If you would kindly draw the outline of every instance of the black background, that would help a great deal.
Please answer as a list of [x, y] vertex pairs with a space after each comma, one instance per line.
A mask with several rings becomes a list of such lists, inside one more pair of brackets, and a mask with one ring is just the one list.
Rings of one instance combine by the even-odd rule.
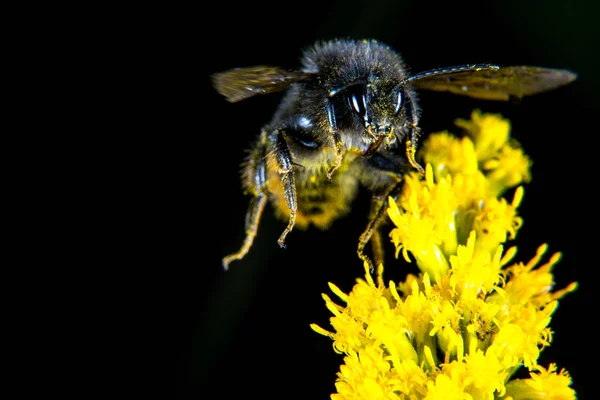
[[[598, 7], [582, 0], [568, 3], [562, 1], [442, 2], [380, 0], [370, 1], [308, 1], [298, 2], [217, 2], [201, 10], [182, 9], [170, 13], [169, 21], [157, 27], [165, 32], [174, 90], [173, 97], [161, 99], [175, 110], [150, 157], [157, 160], [154, 214], [148, 229], [157, 231], [158, 247], [147, 251], [151, 259], [160, 252], [159, 278], [152, 289], [166, 318], [158, 323], [170, 334], [162, 339], [176, 358], [171, 365], [176, 381], [176, 398], [194, 399], [210, 397], [233, 398], [248, 396], [271, 398], [293, 396], [316, 399], [328, 399], [343, 357], [334, 353], [330, 340], [312, 331], [308, 325], [315, 322], [328, 330], [330, 317], [320, 293], [331, 294], [326, 283], [333, 282], [347, 293], [363, 271], [354, 249], [364, 226], [369, 198], [364, 193], [355, 201], [352, 214], [335, 222], [328, 232], [294, 230], [288, 237], [286, 250], [280, 249], [275, 242], [286, 224], [275, 219], [268, 205], [254, 245], [246, 258], [232, 264], [229, 272], [222, 271], [220, 259], [239, 248], [244, 236], [244, 219], [248, 201], [240, 189], [239, 171], [246, 149], [273, 114], [280, 95], [261, 96], [236, 104], [229, 104], [210, 87], [209, 73], [262, 63], [292, 68], [298, 66], [301, 50], [320, 38], [375, 38], [399, 51], [413, 72], [439, 67], [471, 63], [493, 63], [501, 65], [532, 65], [569, 69], [580, 74], [577, 81], [559, 90], [525, 99], [519, 104], [480, 101], [439, 93], [420, 93], [423, 132], [453, 129], [454, 118], [468, 118], [473, 109], [502, 114], [512, 121], [512, 133], [533, 161], [532, 182], [525, 187], [525, 197], [519, 211], [525, 222], [514, 243], [519, 249], [517, 260], [528, 261], [541, 243], [549, 243], [550, 252], [563, 251], [563, 258], [554, 270], [558, 289], [577, 279], [582, 287], [562, 300], [552, 320], [554, 343], [542, 353], [540, 364], [556, 363], [570, 371], [581, 399], [589, 397], [591, 372], [584, 363], [588, 346], [594, 346], [589, 311], [596, 302], [590, 295], [595, 262], [590, 260], [590, 249], [584, 243], [593, 213], [592, 179], [585, 150], [596, 146], [592, 142], [597, 126], [586, 123], [598, 113], [597, 93], [600, 88], [597, 69]], [[398, 281], [413, 267], [391, 257], [386, 264], [386, 278]]]

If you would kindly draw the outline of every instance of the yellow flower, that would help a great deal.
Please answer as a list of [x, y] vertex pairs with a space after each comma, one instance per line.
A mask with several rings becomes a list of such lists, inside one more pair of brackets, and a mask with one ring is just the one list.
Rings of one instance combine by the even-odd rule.
[[464, 129], [466, 134], [474, 141], [474, 147], [478, 160], [483, 161], [495, 158], [498, 152], [505, 146], [509, 139], [510, 131], [510, 122], [498, 114], [482, 114], [480, 110], [474, 110], [471, 115], [471, 120], [458, 119], [454, 122], [457, 126]]
[[[324, 299], [333, 316], [330, 320], [333, 332], [311, 324], [314, 331], [332, 338], [335, 351], [345, 354], [332, 399], [531, 399], [542, 398], [575, 399], [568, 373], [552, 364], [546, 369], [538, 364], [539, 353], [552, 343], [551, 316], [556, 311], [559, 299], [576, 289], [577, 282], [553, 293], [554, 280], [552, 269], [560, 259], [560, 252], [547, 257], [548, 245], [540, 246], [535, 256], [528, 262], [512, 262], [517, 248], [504, 248], [505, 241], [515, 238], [523, 220], [516, 212], [525, 194], [521, 184], [529, 180], [529, 160], [509, 139], [509, 123], [498, 116], [474, 112], [471, 121], [458, 120], [458, 125], [465, 128], [469, 137], [458, 139], [445, 132], [431, 135], [422, 148], [423, 159], [427, 160], [425, 180], [415, 174], [407, 176], [403, 193], [397, 200], [389, 199], [388, 215], [396, 227], [390, 232], [391, 240], [407, 262], [415, 261], [421, 274], [407, 276], [406, 281], [384, 283], [382, 264], [373, 279], [366, 263], [364, 279], [359, 279], [349, 295], [330, 283], [330, 287], [343, 304], [338, 304], [323, 294]], [[531, 378], [522, 380], [510, 379], [520, 367], [528, 368]], [[498, 196], [514, 188], [511, 201]]]
[[452, 136], [446, 132], [439, 133], [430, 137], [422, 150], [423, 159], [425, 163], [430, 163], [435, 166], [436, 177], [449, 172], [453, 174], [472, 175], [481, 171], [487, 174], [486, 184], [488, 192], [495, 196], [499, 196], [508, 188], [515, 187], [522, 183], [528, 183], [531, 179], [530, 168], [532, 163], [515, 140], [510, 140], [510, 122], [497, 114], [483, 114], [478, 110], [474, 110], [471, 116], [471, 120], [459, 119], [455, 121], [456, 125], [464, 130], [467, 136], [460, 139]]
[[537, 399], [544, 400], [555, 400], [572, 399], [576, 398], [575, 391], [569, 387], [572, 382], [568, 372], [562, 369], [559, 373], [555, 373], [557, 368], [555, 364], [550, 364], [548, 369], [538, 366], [539, 373], [532, 372], [529, 379], [524, 379], [512, 380], [506, 384], [506, 394], [514, 400], [533, 400]]
[[443, 176], [450, 172], [461, 172], [468, 175], [477, 173], [478, 169], [478, 160], [473, 141], [466, 137], [461, 140], [447, 132], [441, 132], [429, 138], [425, 144], [422, 151], [425, 163], [436, 166], [436, 177]]
[[497, 155], [495, 159], [490, 159], [483, 163], [482, 167], [488, 174], [488, 179], [491, 193], [501, 194], [504, 188], [516, 186], [522, 182], [529, 182], [531, 179], [530, 168], [532, 163], [519, 147], [514, 147], [508, 145], [503, 147]]

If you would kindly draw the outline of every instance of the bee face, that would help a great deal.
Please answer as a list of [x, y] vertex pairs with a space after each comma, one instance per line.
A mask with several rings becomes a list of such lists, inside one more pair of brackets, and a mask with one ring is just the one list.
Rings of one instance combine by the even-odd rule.
[[403, 105], [403, 90], [400, 84], [390, 88], [380, 85], [378, 81], [364, 85], [362, 84], [353, 86], [348, 89], [347, 98], [350, 107], [355, 115], [361, 122], [365, 130], [376, 136], [388, 134], [394, 125], [398, 124], [401, 119], [400, 115]]
[[[334, 40], [315, 44], [303, 54], [301, 69], [292, 71], [272, 66], [259, 66], [235, 69], [212, 75], [215, 89], [233, 103], [253, 96], [289, 89], [270, 122], [265, 125], [251, 150], [243, 172], [243, 187], [253, 195], [246, 219], [246, 238], [240, 250], [224, 258], [222, 263], [226, 269], [230, 262], [244, 257], [252, 245], [265, 204], [269, 199], [279, 215], [289, 220], [277, 243], [283, 248], [286, 237], [298, 221], [299, 227], [312, 225], [325, 228], [335, 219], [348, 212], [359, 185], [373, 192], [372, 205], [367, 226], [359, 241], [358, 254], [366, 263], [373, 265], [363, 250], [372, 237], [379, 234], [377, 229], [385, 212], [385, 203], [382, 199], [400, 194], [403, 174], [414, 169], [424, 171], [414, 158], [419, 134], [419, 113], [415, 90], [443, 91], [488, 100], [508, 100], [551, 90], [573, 81], [576, 76], [571, 71], [527, 66], [501, 67], [488, 64], [475, 64], [435, 69], [408, 76], [400, 55], [387, 46], [372, 40]], [[398, 143], [406, 143], [406, 151], [399, 151]], [[382, 248], [374, 249], [372, 254], [382, 254]], [[382, 243], [379, 237], [371, 243]]]
[[344, 131], [344, 136], [355, 136], [353, 140], [347, 140], [347, 144], [361, 142], [361, 146], [348, 145], [348, 149], [353, 148], [364, 153], [368, 149], [376, 150], [382, 144], [386, 149], [394, 146], [406, 130], [404, 126], [407, 119], [407, 114], [405, 108], [405, 87], [399, 80], [390, 80], [383, 77], [372, 75], [368, 81], [348, 84], [340, 91], [336, 91], [335, 107], [338, 117], [337, 123], [340, 128], [349, 128]]

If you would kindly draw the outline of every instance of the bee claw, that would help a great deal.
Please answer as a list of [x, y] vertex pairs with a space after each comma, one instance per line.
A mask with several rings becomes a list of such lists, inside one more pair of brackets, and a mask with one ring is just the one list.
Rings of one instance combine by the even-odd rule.
[[222, 262], [222, 266], [225, 271], [228, 271], [229, 267], [229, 262], [226, 262], [224, 259]]

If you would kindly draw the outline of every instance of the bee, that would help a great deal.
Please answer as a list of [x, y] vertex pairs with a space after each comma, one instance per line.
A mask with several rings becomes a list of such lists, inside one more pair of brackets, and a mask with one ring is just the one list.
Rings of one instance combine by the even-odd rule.
[[263, 126], [242, 168], [242, 187], [251, 197], [245, 223], [245, 238], [240, 250], [223, 258], [223, 267], [227, 269], [232, 261], [242, 259], [251, 249], [267, 200], [272, 204], [277, 216], [288, 221], [278, 240], [279, 247], [285, 248], [286, 237], [296, 227], [305, 229], [311, 226], [326, 230], [334, 220], [349, 213], [351, 204], [361, 187], [373, 194], [366, 226], [359, 238], [357, 252], [359, 257], [373, 268], [373, 263], [364, 249], [371, 241], [373, 258], [377, 264], [384, 257], [379, 229], [385, 214], [385, 200], [390, 196], [396, 199], [402, 188], [403, 176], [411, 171], [424, 172], [415, 156], [420, 135], [419, 124], [420, 112], [416, 94], [418, 90], [442, 91], [488, 100], [511, 100], [554, 89], [575, 80], [576, 75], [570, 71], [529, 66], [500, 67], [492, 64], [471, 64], [430, 70], [411, 75], [399, 54], [387, 45], [373, 40], [336, 40], [318, 42], [303, 52], [300, 69], [288, 70], [280, 67], [263, 65], [232, 69], [210, 75], [214, 88], [230, 102], [237, 102], [261, 94], [286, 91], [270, 122]]

